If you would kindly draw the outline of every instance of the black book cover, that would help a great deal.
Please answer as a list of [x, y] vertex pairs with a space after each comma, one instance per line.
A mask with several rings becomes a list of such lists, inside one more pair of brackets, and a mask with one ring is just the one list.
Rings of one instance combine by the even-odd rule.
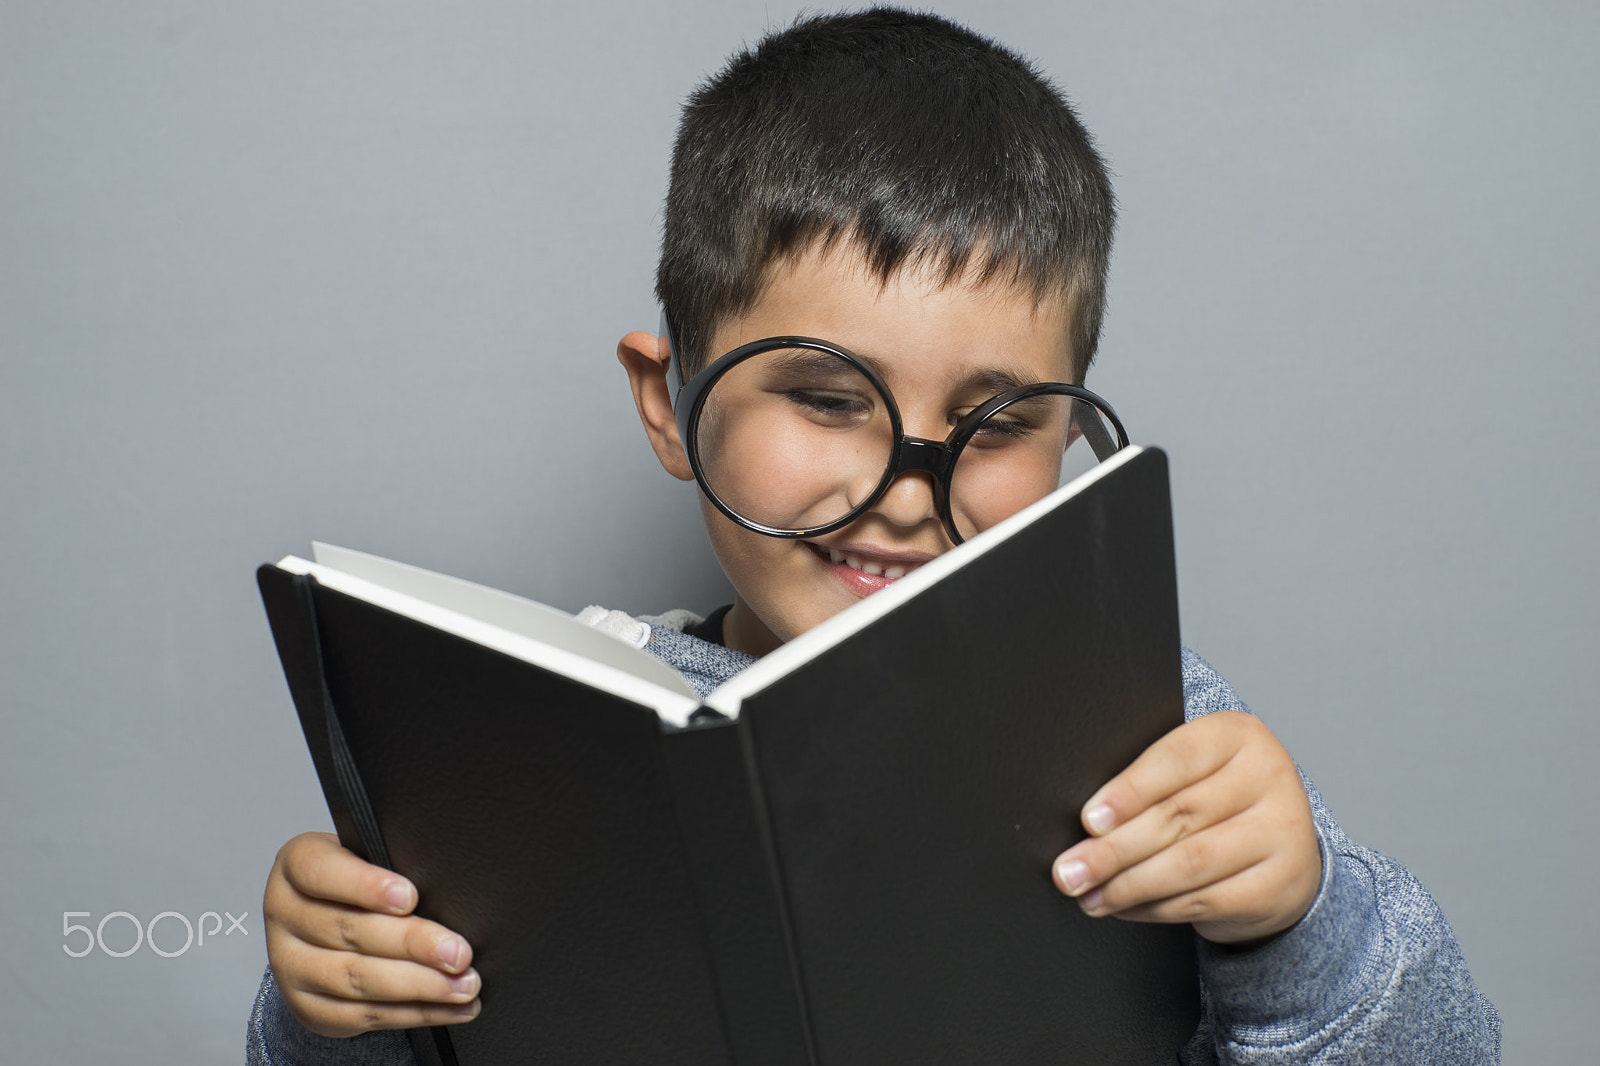
[[268, 565], [258, 575], [287, 678], [342, 841], [368, 858], [378, 855], [418, 884], [421, 913], [464, 934], [485, 983], [481, 1018], [417, 1041], [467, 1065], [507, 1062], [854, 1066], [891, 1063], [1169, 1063], [1199, 1021], [1192, 930], [1086, 917], [1050, 884], [1049, 862], [1083, 834], [1076, 817], [1085, 799], [1183, 716], [1170, 508], [1164, 454], [1136, 449], [1084, 485], [941, 560], [914, 591], [852, 608], [866, 623], [840, 640], [808, 634], [731, 681], [707, 703], [737, 716], [697, 715], [686, 729], [665, 724], [655, 710]]

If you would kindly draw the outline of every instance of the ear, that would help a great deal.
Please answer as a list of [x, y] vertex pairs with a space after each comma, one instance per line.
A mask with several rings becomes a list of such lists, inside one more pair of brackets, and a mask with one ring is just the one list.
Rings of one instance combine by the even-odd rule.
[[618, 359], [628, 374], [634, 399], [642, 424], [661, 465], [676, 478], [687, 481], [693, 479], [693, 473], [681, 441], [671, 404], [667, 382], [671, 354], [664, 339], [643, 331], [635, 331], [622, 338], [617, 349]]

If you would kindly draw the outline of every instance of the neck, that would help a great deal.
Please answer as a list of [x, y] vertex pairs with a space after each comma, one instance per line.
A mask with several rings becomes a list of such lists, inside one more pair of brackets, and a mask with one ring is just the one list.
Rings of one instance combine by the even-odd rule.
[[782, 642], [774, 635], [741, 598], [736, 596], [735, 603], [723, 619], [723, 641], [728, 648], [758, 657], [762, 656], [778, 647]]

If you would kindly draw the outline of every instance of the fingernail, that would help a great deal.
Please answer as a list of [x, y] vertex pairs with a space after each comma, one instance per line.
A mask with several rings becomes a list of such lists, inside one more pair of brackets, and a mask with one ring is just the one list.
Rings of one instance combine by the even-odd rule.
[[1101, 909], [1103, 899], [1101, 891], [1096, 890], [1083, 897], [1081, 901], [1082, 909], [1091, 916], [1095, 916], [1095, 913]]
[[440, 939], [436, 948], [438, 956], [445, 965], [455, 967], [460, 965], [466, 949], [466, 944], [459, 937], [449, 936]]
[[1089, 872], [1085, 863], [1075, 859], [1058, 862], [1057, 869], [1057, 877], [1059, 882], [1065, 885], [1070, 894], [1076, 895], [1081, 890], [1088, 880]]
[[481, 1011], [481, 1000], [475, 1000], [471, 1003], [454, 1006], [453, 1010], [460, 1020], [470, 1020], [478, 1016]]
[[465, 973], [451, 978], [449, 983], [452, 994], [467, 994], [476, 995], [480, 982], [479, 974], [474, 970], [469, 970]]
[[1114, 812], [1107, 804], [1098, 804], [1084, 813], [1084, 821], [1090, 831], [1098, 835], [1107, 832], [1112, 828], [1114, 821]]
[[408, 882], [397, 880], [389, 883], [386, 892], [386, 898], [393, 909], [400, 911], [408, 910], [412, 903], [412, 889]]

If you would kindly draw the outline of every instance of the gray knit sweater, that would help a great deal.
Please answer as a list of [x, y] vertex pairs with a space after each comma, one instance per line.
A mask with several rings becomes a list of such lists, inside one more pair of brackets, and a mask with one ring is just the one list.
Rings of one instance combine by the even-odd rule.
[[[1197, 938], [1204, 1014], [1199, 1028], [1182, 1055], [1184, 1065], [1227, 1064], [1490, 1064], [1499, 1062], [1500, 1024], [1494, 1006], [1475, 988], [1449, 924], [1424, 887], [1398, 863], [1348, 840], [1309, 780], [1305, 781], [1323, 855], [1323, 881], [1311, 909], [1298, 924], [1253, 950], [1233, 951]], [[349, 1039], [322, 1038], [306, 1030], [288, 1011], [268, 969], [247, 1030], [250, 1066], [411, 1066], [415, 1061], [403, 1033], [376, 1032]], [[681, 631], [700, 619], [681, 611], [636, 620], [591, 608], [582, 619], [640, 645], [679, 671], [702, 696], [755, 660], [751, 657]], [[1182, 669], [1187, 720], [1220, 710], [1249, 710], [1221, 677], [1196, 653], [1184, 648]]]

